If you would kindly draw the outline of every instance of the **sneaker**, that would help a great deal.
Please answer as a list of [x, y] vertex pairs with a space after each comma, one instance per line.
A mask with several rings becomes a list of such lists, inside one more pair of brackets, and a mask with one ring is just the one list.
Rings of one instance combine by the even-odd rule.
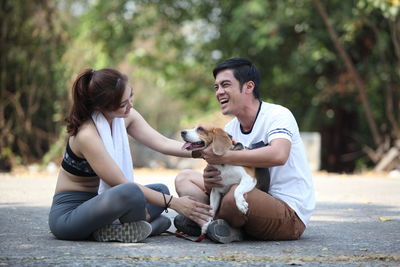
[[147, 238], [150, 234], [152, 230], [150, 223], [143, 221], [137, 221], [135, 222], [125, 223], [117, 225], [118, 224], [113, 224], [107, 225], [97, 230], [93, 234], [93, 238], [97, 241], [104, 242], [113, 241], [117, 241], [127, 243], [132, 243], [141, 241]]
[[236, 241], [242, 241], [243, 239], [243, 234], [241, 230], [237, 228], [232, 228], [226, 221], [222, 219], [217, 219], [219, 220], [212, 221], [209, 225], [207, 231], [207, 237], [214, 241], [214, 242], [223, 243], [228, 243]]
[[198, 224], [193, 221], [182, 215], [177, 215], [174, 219], [174, 224], [177, 230], [178, 231], [191, 236], [200, 236], [201, 232], [201, 228], [198, 225]]
[[159, 235], [164, 232], [168, 230], [171, 225], [171, 219], [163, 215], [161, 215], [151, 222], [152, 230], [151, 234], [149, 235], [154, 236]]

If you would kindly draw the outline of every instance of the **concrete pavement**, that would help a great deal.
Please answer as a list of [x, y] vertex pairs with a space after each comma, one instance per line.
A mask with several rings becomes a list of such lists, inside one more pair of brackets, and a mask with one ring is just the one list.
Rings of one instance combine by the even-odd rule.
[[[316, 174], [314, 180], [317, 196], [317, 208], [308, 228], [300, 240], [296, 241], [272, 242], [249, 241], [227, 244], [216, 244], [206, 240], [198, 244], [168, 235], [149, 238], [142, 243], [127, 244], [123, 243], [103, 243], [87, 241], [64, 241], [55, 239], [49, 231], [47, 223], [47, 217], [56, 181], [56, 175], [46, 175], [42, 178], [35, 175], [23, 175], [11, 176], [4, 174], [0, 176], [0, 266], [133, 266], [291, 266], [400, 266], [400, 177], [377, 177], [373, 175], [355, 176]], [[173, 171], [156, 172], [144, 170], [136, 170], [137, 180], [142, 183], [164, 182], [173, 190], [173, 180], [177, 172]], [[172, 210], [166, 214], [172, 218], [176, 213]]]

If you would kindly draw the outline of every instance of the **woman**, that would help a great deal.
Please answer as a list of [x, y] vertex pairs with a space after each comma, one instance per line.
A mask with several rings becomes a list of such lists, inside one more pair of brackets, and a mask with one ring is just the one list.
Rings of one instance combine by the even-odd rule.
[[[159, 234], [170, 227], [170, 219], [160, 215], [164, 209], [171, 208], [183, 215], [199, 223], [206, 220], [211, 215], [209, 206], [185, 197], [173, 198], [165, 185], [159, 184], [144, 186], [133, 182], [133, 171], [127, 139], [128, 134], [144, 145], [165, 154], [183, 157], [191, 157], [190, 153], [181, 149], [182, 143], [165, 137], [152, 128], [132, 106], [133, 93], [126, 76], [113, 69], [92, 70], [88, 68], [78, 76], [72, 87], [73, 105], [70, 113], [66, 120], [69, 137], [58, 179], [49, 216], [49, 228], [57, 238], [69, 240], [84, 240], [92, 237], [98, 241], [138, 242], [149, 236]], [[100, 179], [106, 189], [98, 195]]]

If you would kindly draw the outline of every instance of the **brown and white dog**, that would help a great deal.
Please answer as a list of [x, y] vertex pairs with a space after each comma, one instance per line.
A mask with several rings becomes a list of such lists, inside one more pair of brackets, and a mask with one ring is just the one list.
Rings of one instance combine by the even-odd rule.
[[[256, 186], [257, 182], [255, 175], [254, 168], [230, 165], [225, 164], [223, 165], [212, 165], [221, 172], [221, 179], [220, 184], [225, 185], [222, 187], [213, 187], [210, 196], [210, 206], [213, 208], [211, 212], [214, 217], [219, 207], [222, 194], [227, 193], [232, 185], [238, 184], [234, 194], [237, 208], [244, 214], [246, 214], [248, 210], [248, 204], [244, 198], [244, 194], [248, 193]], [[200, 126], [195, 128], [181, 131], [181, 135], [186, 144], [181, 148], [191, 151], [202, 150], [211, 145], [214, 154], [219, 155], [223, 155], [228, 150], [233, 148], [232, 140], [228, 134], [221, 128], [208, 128]], [[210, 217], [209, 221], [202, 226], [202, 235], [206, 233], [208, 225], [212, 220]]]

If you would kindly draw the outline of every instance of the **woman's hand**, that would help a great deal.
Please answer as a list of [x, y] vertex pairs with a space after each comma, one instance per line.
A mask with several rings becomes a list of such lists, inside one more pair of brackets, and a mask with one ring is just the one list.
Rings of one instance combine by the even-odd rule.
[[211, 211], [210, 213], [211, 207], [208, 205], [194, 200], [187, 196], [183, 196], [185, 197], [175, 198], [172, 199], [170, 207], [176, 211], [180, 214], [190, 219], [200, 225], [200, 226], [207, 222], [210, 217], [212, 217]]
[[207, 165], [203, 171], [203, 177], [205, 190], [209, 193], [213, 187], [221, 187], [224, 186], [218, 183], [223, 179], [220, 176], [220, 171], [214, 167], [210, 165]]

